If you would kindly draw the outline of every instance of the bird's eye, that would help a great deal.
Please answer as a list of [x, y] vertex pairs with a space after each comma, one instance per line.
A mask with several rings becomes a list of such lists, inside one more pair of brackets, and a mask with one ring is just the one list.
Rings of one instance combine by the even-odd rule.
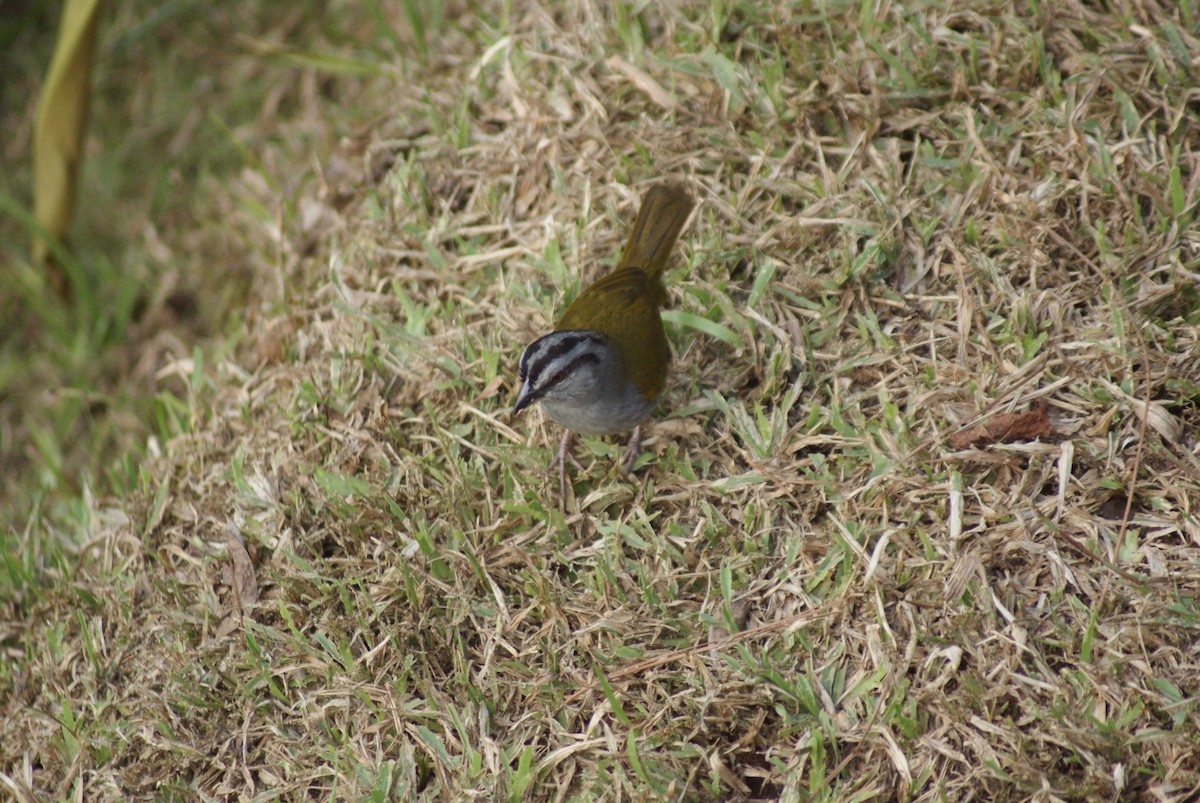
[[557, 384], [561, 382], [565, 377], [565, 372], [559, 371], [553, 376], [552, 381], [553, 384]]

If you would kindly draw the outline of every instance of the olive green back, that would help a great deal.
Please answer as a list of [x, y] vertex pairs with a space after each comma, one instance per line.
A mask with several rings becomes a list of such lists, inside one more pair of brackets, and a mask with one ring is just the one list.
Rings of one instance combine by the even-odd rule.
[[590, 330], [604, 335], [620, 354], [633, 381], [649, 400], [658, 396], [664, 385], [670, 354], [658, 309], [669, 300], [660, 276], [695, 202], [683, 182], [665, 182], [650, 188], [646, 194], [617, 267], [582, 292], [560, 317], [554, 330]]

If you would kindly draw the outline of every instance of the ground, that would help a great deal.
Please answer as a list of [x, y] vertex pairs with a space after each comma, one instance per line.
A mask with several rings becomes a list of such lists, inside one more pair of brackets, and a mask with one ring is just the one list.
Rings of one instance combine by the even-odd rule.
[[[6, 217], [5, 260], [23, 288], [0, 305], [16, 333], [1, 350], [0, 786], [17, 799], [734, 800], [1195, 800], [1200, 790], [1200, 164], [1200, 9], [1190, 2], [795, 3], [380, 3], [212, 9], [115, 3], [105, 21], [75, 248], [112, 278], [64, 303], [51, 300], [20, 253], [27, 236]], [[700, 202], [667, 273], [673, 374], [632, 477], [619, 474], [620, 438], [582, 438], [565, 501], [548, 464], [561, 431], [537, 411], [511, 417], [517, 358], [579, 291], [613, 264], [644, 189], [665, 176], [689, 180]], [[9, 37], [31, 93], [54, 24], [37, 20]], [[33, 103], [5, 94], [6, 159], [25, 160]], [[2, 185], [8, 211], [23, 196], [16, 167]]]

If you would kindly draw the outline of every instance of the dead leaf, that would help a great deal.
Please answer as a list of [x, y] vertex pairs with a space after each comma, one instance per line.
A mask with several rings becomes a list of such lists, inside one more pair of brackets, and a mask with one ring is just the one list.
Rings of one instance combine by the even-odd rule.
[[1044, 399], [1037, 399], [1031, 406], [1029, 412], [1000, 414], [983, 423], [949, 436], [948, 441], [956, 449], [982, 446], [991, 444], [1034, 439], [1050, 436], [1051, 426], [1047, 413], [1048, 405]]
[[239, 630], [241, 626], [242, 620], [241, 616], [231, 613], [224, 616], [218, 625], [215, 632], [215, 636], [218, 640], [226, 638]]
[[235, 611], [245, 612], [253, 607], [260, 597], [253, 565], [239, 530], [233, 522], [228, 522], [227, 527], [227, 548], [232, 570], [233, 606]]
[[1174, 444], [1182, 443], [1184, 432], [1183, 423], [1161, 403], [1156, 401], [1147, 402], [1131, 395], [1115, 384], [1107, 380], [1101, 379], [1101, 383], [1114, 395], [1125, 400], [1131, 406], [1134, 413], [1139, 419], [1145, 419], [1147, 425], [1156, 432], [1165, 440]]

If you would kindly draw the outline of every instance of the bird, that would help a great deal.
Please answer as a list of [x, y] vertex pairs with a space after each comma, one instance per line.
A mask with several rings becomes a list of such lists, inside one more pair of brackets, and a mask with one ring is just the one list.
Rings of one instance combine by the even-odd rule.
[[659, 311], [669, 300], [661, 275], [696, 202], [686, 182], [667, 179], [648, 188], [616, 268], [585, 289], [560, 316], [552, 331], [524, 348], [518, 367], [519, 389], [512, 415], [539, 401], [545, 413], [565, 430], [551, 469], [558, 465], [561, 499], [566, 499], [566, 460], [584, 470], [571, 451], [576, 434], [605, 435], [633, 430], [621, 463], [624, 474], [630, 471], [639, 451], [641, 425], [657, 405], [665, 386], [671, 354]]

